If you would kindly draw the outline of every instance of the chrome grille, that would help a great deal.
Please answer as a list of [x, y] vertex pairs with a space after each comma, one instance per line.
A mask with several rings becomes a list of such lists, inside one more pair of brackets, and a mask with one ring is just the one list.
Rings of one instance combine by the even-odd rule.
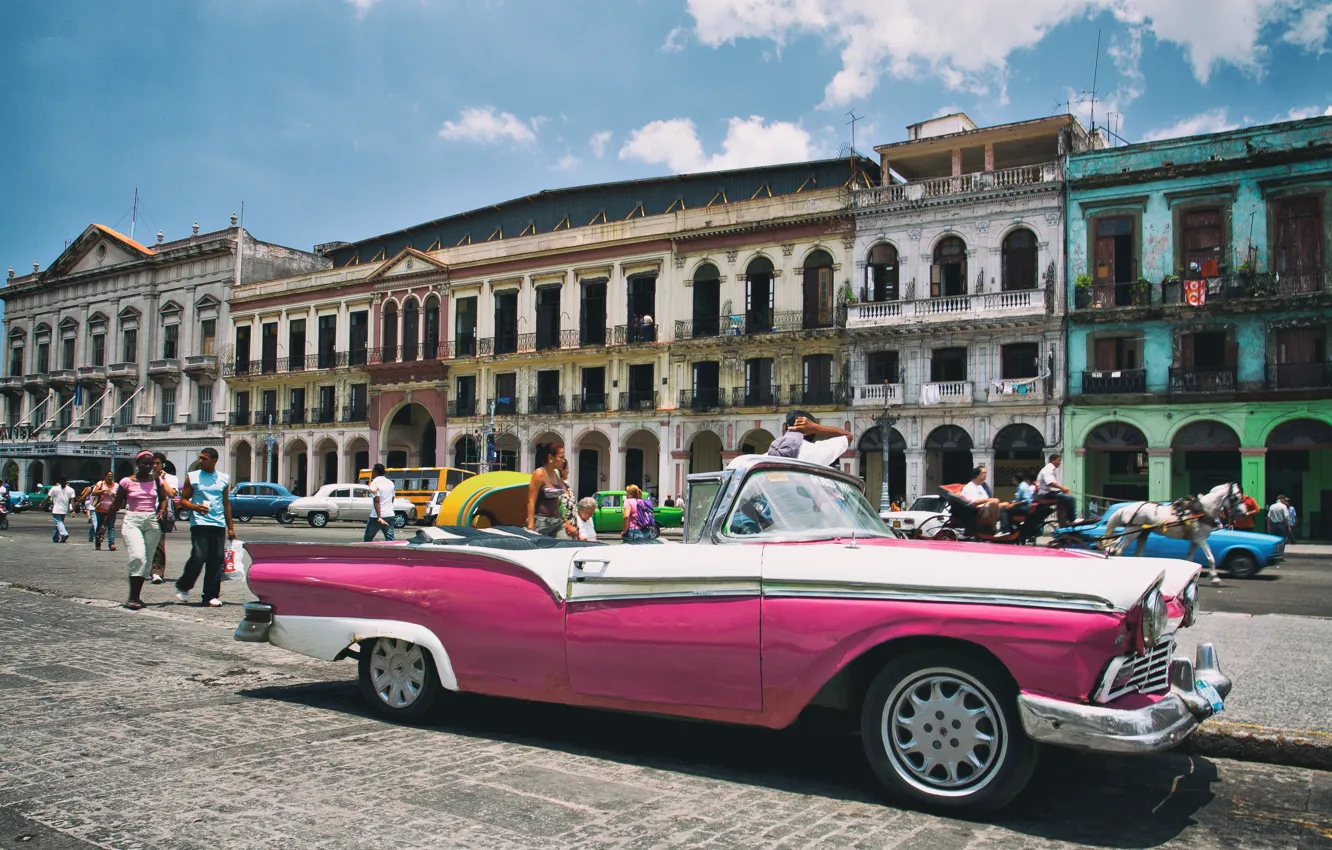
[[1146, 656], [1136, 656], [1126, 663], [1131, 672], [1125, 684], [1110, 691], [1106, 698], [1108, 702], [1130, 693], [1157, 693], [1169, 689], [1169, 669], [1174, 646], [1173, 634], [1158, 642]]

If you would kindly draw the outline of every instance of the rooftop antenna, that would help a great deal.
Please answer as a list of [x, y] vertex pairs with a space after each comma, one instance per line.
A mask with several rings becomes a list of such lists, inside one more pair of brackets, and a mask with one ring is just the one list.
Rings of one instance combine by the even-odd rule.
[[131, 241], [134, 239], [135, 227], [137, 217], [138, 195], [137, 187], [135, 187], [134, 194], [134, 198], [132, 210], [132, 218], [130, 232], [129, 236]]
[[1099, 51], [1101, 40], [1101, 31], [1098, 27], [1098, 34], [1094, 70], [1093, 84], [1091, 94], [1090, 117], [1091, 131], [1094, 136], [1095, 130], [1095, 107], [1099, 68]]

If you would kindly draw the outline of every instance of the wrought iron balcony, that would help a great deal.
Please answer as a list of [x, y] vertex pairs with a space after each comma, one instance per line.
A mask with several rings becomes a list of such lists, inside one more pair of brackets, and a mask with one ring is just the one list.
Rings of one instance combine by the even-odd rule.
[[227, 424], [230, 426], [238, 426], [243, 427], [251, 424], [251, 411], [246, 410], [230, 411], [227, 417]]
[[259, 361], [246, 358], [237, 358], [223, 364], [222, 373], [224, 378], [233, 379], [243, 379], [259, 375]]
[[1235, 391], [1236, 372], [1235, 368], [1185, 370], [1172, 367], [1169, 371], [1169, 391], [1173, 393], [1194, 393], [1231, 392]]
[[340, 368], [344, 368], [348, 365], [349, 359], [349, 355], [347, 351], [326, 350], [320, 350], [314, 356], [314, 364], [312, 368], [320, 370], [324, 370]]
[[539, 351], [577, 348], [579, 343], [579, 335], [576, 329], [557, 329], [539, 330], [535, 333], [534, 350]]
[[347, 353], [348, 365], [353, 368], [363, 367], [367, 365], [369, 361], [369, 348], [363, 345], [360, 347], [354, 347]]
[[375, 365], [387, 363], [395, 363], [399, 361], [400, 348], [395, 345], [393, 346], [376, 346], [369, 351], [368, 365]]
[[518, 400], [512, 397], [502, 398], [495, 398], [493, 397], [488, 399], [483, 415], [489, 415], [492, 410], [495, 416], [503, 416], [516, 415], [518, 411]]
[[723, 389], [715, 387], [700, 389], [680, 390], [678, 396], [678, 407], [683, 410], [688, 410], [695, 413], [716, 412], [725, 409], [726, 394]]
[[628, 392], [619, 393], [619, 410], [623, 412], [636, 411], [650, 411], [658, 409], [658, 392], [639, 390], [631, 388]]
[[336, 419], [335, 415], [335, 411], [333, 407], [310, 407], [307, 412], [307, 423], [312, 424], [321, 425], [334, 424]]
[[656, 343], [659, 339], [659, 325], [654, 324], [631, 324], [614, 326], [614, 345], [622, 345], [649, 344]]
[[1321, 389], [1332, 388], [1332, 362], [1310, 362], [1308, 363], [1284, 363], [1269, 365], [1268, 370], [1268, 387], [1279, 390], [1302, 389]]
[[1146, 371], [1141, 369], [1112, 370], [1082, 371], [1082, 393], [1086, 395], [1131, 394], [1146, 393]]
[[731, 400], [731, 407], [773, 407], [781, 404], [781, 397], [780, 386], [756, 386], [747, 387], [736, 387], [732, 389]]
[[1255, 299], [1261, 299], [1303, 295], [1322, 291], [1324, 287], [1324, 273], [1320, 268], [1307, 271], [1283, 274], [1266, 272], [1235, 272], [1203, 278], [1165, 281], [1160, 284], [1162, 302], [1167, 306], [1178, 305], [1196, 307], [1233, 302], [1249, 302]]
[[281, 413], [281, 423], [285, 426], [295, 426], [304, 425], [306, 421], [306, 409], [303, 407], [284, 410]]
[[458, 399], [450, 399], [447, 403], [447, 409], [446, 413], [449, 418], [468, 418], [478, 416], [478, 399], [474, 398], [462, 398]]
[[904, 386], [900, 383], [875, 383], [871, 384], [854, 385], [852, 389], [851, 402], [853, 407], [881, 408], [887, 405], [901, 405], [904, 400]]
[[610, 328], [604, 326], [599, 328], [579, 328], [577, 346], [583, 348], [605, 347], [611, 345], [612, 333]]
[[810, 385], [794, 384], [789, 387], [789, 404], [796, 406], [846, 406], [849, 401], [849, 385], [839, 382], [833, 382], [822, 385]]
[[582, 394], [574, 396], [572, 400], [572, 412], [579, 413], [602, 413], [608, 409], [608, 394], [603, 392], [599, 393], [586, 392]]
[[364, 405], [344, 405], [341, 412], [342, 414], [340, 421], [344, 423], [362, 423], [368, 421], [368, 407]]
[[472, 358], [477, 356], [478, 351], [477, 338], [473, 336], [465, 336], [455, 340], [441, 342], [439, 357], [441, 359]]
[[1060, 164], [1053, 162], [952, 176], [948, 176], [855, 190], [853, 194], [854, 204], [858, 209], [867, 209], [941, 201], [953, 198], [1046, 185], [1052, 188], [1063, 179]]
[[1149, 283], [1145, 281], [1130, 281], [1093, 284], [1086, 287], [1075, 289], [1074, 296], [1074, 310], [1095, 310], [1123, 308], [1145, 308], [1153, 306], [1154, 301], [1159, 304], [1162, 298], [1162, 285]]
[[557, 395], [545, 396], [540, 394], [527, 397], [527, 412], [532, 415], [556, 415], [564, 413], [565, 409], [564, 397]]

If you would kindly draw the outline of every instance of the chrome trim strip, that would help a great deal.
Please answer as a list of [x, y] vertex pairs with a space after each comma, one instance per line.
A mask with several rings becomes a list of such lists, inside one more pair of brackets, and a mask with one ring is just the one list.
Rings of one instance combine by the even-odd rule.
[[624, 594], [606, 593], [570, 596], [566, 601], [567, 604], [596, 601], [609, 601], [711, 597], [757, 597], [761, 594], [757, 588], [749, 589], [689, 590], [650, 593], [628, 593]]
[[761, 580], [756, 576], [741, 577], [735, 576], [722, 576], [718, 577], [706, 576], [607, 576], [593, 573], [585, 575], [574, 574], [573, 578], [576, 583], [597, 584], [698, 584], [712, 585], [717, 584], [750, 584], [754, 586], [756, 593]]
[[784, 581], [763, 584], [763, 595], [777, 597], [853, 598], [924, 602], [935, 602], [1032, 607], [1113, 613], [1122, 611], [1108, 600], [1098, 597], [1060, 594], [1022, 593], [980, 590], [963, 591], [929, 587], [892, 589], [883, 585], [850, 582], [840, 583]]

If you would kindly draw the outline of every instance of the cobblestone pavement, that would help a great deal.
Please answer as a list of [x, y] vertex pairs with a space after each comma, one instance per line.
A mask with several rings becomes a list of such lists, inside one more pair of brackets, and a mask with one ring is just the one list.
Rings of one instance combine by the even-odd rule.
[[1312, 771], [1171, 755], [1117, 760], [1048, 751], [1027, 794], [992, 824], [948, 819], [893, 807], [880, 799], [854, 739], [820, 721], [778, 733], [479, 698], [454, 699], [429, 728], [398, 727], [371, 718], [361, 700], [352, 663], [318, 663], [263, 645], [238, 644], [229, 636], [233, 622], [197, 619], [198, 608], [170, 607], [132, 613], [103, 601], [77, 601], [0, 587], [0, 717], [0, 848], [411, 848], [889, 847], [910, 850], [1092, 846], [1123, 848], [1332, 848], [1332, 776]]

